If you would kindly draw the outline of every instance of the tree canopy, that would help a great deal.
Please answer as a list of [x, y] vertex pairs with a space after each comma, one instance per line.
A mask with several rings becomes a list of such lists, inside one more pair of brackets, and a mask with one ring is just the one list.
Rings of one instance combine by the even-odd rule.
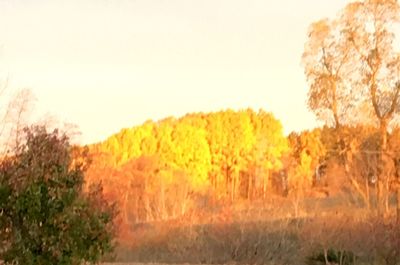
[[[98, 179], [99, 172], [106, 169], [114, 172], [103, 180], [110, 188], [107, 193], [122, 203], [130, 211], [132, 220], [145, 221], [176, 216], [177, 212], [184, 213], [189, 207], [190, 197], [200, 193], [208, 193], [219, 198], [228, 198], [232, 201], [239, 198], [251, 198], [254, 194], [267, 194], [272, 172], [282, 168], [281, 158], [289, 149], [286, 138], [283, 134], [281, 123], [271, 114], [262, 110], [258, 112], [249, 109], [237, 111], [229, 110], [210, 113], [193, 113], [180, 118], [169, 118], [156, 122], [149, 121], [140, 126], [124, 130], [101, 143], [88, 147], [95, 160], [89, 171], [88, 179]], [[124, 190], [128, 188], [129, 198], [117, 194], [114, 189]], [[180, 205], [179, 211], [168, 201], [172, 199], [176, 205]]]

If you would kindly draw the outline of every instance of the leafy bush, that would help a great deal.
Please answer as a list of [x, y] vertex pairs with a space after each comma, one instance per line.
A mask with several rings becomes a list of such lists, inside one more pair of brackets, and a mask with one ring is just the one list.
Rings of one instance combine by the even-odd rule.
[[26, 135], [25, 142], [16, 149], [13, 154], [3, 159], [0, 163], [0, 237], [1, 241], [0, 258], [7, 264], [22, 264], [26, 265], [35, 264], [51, 265], [56, 264], [80, 264], [84, 262], [95, 263], [105, 254], [113, 250], [113, 232], [112, 223], [115, 211], [113, 206], [107, 203], [102, 199], [100, 186], [83, 191], [85, 165], [84, 160], [72, 157], [71, 153], [73, 149], [65, 135], [61, 135], [56, 131], [48, 133], [44, 127], [34, 127], [25, 131]]

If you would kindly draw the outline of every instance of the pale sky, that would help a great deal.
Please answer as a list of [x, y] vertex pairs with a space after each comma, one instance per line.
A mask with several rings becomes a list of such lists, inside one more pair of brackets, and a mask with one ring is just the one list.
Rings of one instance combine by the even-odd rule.
[[157, 120], [169, 116], [181, 116], [189, 112], [205, 112], [231, 108], [236, 110], [249, 107], [256, 110], [262, 108], [273, 113], [282, 123], [286, 133], [316, 126], [315, 116], [306, 109], [307, 86], [300, 60], [310, 23], [321, 18], [334, 16], [349, 1], [341, 0], [116, 0], [0, 0], [0, 70], [10, 76], [9, 89], [30, 88], [36, 97], [36, 112], [42, 114], [49, 113], [63, 121], [77, 124], [82, 133], [81, 142], [88, 143], [103, 140], [120, 129], [135, 126], [149, 119]]

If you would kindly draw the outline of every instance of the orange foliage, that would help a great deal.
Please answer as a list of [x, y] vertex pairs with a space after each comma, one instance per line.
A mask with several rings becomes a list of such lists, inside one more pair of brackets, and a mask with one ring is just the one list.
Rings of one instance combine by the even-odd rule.
[[283, 135], [281, 123], [271, 114], [261, 110], [257, 113], [249, 109], [240, 111], [229, 110], [206, 114], [202, 113], [189, 114], [179, 119], [169, 118], [157, 122], [149, 121], [140, 126], [121, 130], [121, 132], [110, 137], [105, 141], [88, 147], [93, 161], [87, 175], [88, 184], [101, 180], [104, 185], [106, 195], [119, 202], [122, 219], [126, 223], [134, 223], [169, 219], [184, 215], [193, 208], [202, 208], [211, 197], [225, 200], [250, 199], [259, 194], [265, 195], [269, 191], [270, 173], [282, 167], [281, 157], [289, 151], [287, 140]]

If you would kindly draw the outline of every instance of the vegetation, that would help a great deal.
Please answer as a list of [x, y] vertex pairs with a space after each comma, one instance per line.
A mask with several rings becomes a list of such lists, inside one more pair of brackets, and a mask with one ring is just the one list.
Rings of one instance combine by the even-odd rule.
[[[340, 13], [337, 18], [332, 20], [324, 19], [311, 25], [309, 37], [303, 57], [306, 75], [311, 85], [309, 93], [309, 107], [322, 119], [330, 123], [333, 119], [335, 127], [339, 130], [337, 137], [341, 138], [340, 126], [344, 124], [350, 125], [359, 124], [367, 125], [371, 124], [378, 127], [379, 145], [375, 149], [362, 151], [365, 154], [370, 151], [376, 152], [379, 166], [376, 170], [377, 184], [377, 210], [381, 212], [388, 199], [389, 183], [397, 180], [393, 179], [394, 174], [390, 174], [388, 168], [392, 166], [393, 157], [387, 149], [388, 141], [388, 128], [397, 126], [398, 121], [397, 117], [400, 109], [400, 84], [399, 73], [400, 67], [399, 52], [395, 43], [396, 35], [395, 29], [399, 22], [400, 16], [400, 6], [397, 1], [389, 0], [366, 0], [349, 3]], [[350, 162], [353, 158], [350, 152], [345, 162]], [[400, 200], [400, 188], [397, 195]], [[400, 216], [400, 201], [398, 207]]]
[[[121, 213], [119, 228], [120, 249], [126, 249], [125, 257], [137, 261], [200, 262], [221, 263], [233, 260], [242, 263], [268, 263], [272, 259], [275, 263], [294, 264], [301, 262], [351, 264], [397, 264], [399, 260], [398, 246], [400, 215], [400, 170], [398, 117], [400, 104], [399, 53], [396, 46], [396, 30], [400, 17], [399, 2], [391, 0], [364, 0], [349, 3], [335, 18], [317, 21], [311, 25], [302, 60], [306, 77], [309, 83], [308, 106], [325, 125], [319, 128], [283, 136], [280, 122], [270, 113], [263, 111], [244, 110], [189, 114], [180, 118], [168, 118], [157, 122], [149, 121], [140, 126], [124, 130], [101, 143], [88, 146], [94, 161], [88, 172], [87, 185], [100, 179], [105, 183], [105, 197], [119, 202]], [[288, 252], [300, 259], [289, 257]]]
[[[118, 259], [125, 261], [148, 262], [199, 262], [222, 263], [234, 260], [240, 263], [253, 262], [261, 265], [271, 259], [288, 264], [322, 261], [352, 264], [389, 259], [388, 264], [397, 258], [397, 236], [387, 237], [398, 233], [389, 189], [385, 216], [376, 215], [377, 203], [373, 175], [379, 163], [380, 145], [379, 130], [373, 126], [359, 125], [352, 127], [344, 125], [338, 130], [327, 126], [299, 133], [291, 133], [287, 138], [282, 135], [279, 122], [273, 116], [262, 111], [256, 113], [251, 110], [234, 112], [227, 110], [232, 119], [222, 125], [212, 125], [216, 116], [224, 116], [224, 112], [204, 114], [191, 114], [178, 119], [167, 119], [157, 122], [147, 122], [141, 126], [123, 130], [104, 142], [88, 147], [94, 160], [87, 174], [88, 184], [100, 178], [105, 185], [105, 197], [118, 201], [121, 213], [118, 225], [119, 236]], [[250, 116], [252, 134], [247, 137], [253, 145], [246, 151], [244, 143], [224, 142], [230, 152], [219, 152], [224, 139], [235, 139], [230, 134], [240, 135], [246, 140], [244, 126], [234, 131], [229, 123], [236, 119], [245, 119], [243, 114]], [[243, 161], [236, 164], [239, 175], [238, 192], [233, 189], [226, 161]], [[394, 131], [388, 135], [389, 151], [397, 154], [398, 133]], [[183, 138], [172, 144], [186, 125], [190, 127], [192, 137]], [[191, 167], [175, 166], [185, 156], [190, 158]], [[397, 179], [397, 156], [393, 156], [392, 178]], [[210, 161], [205, 163], [202, 158], [197, 166], [193, 157], [201, 158], [201, 154]], [[127, 151], [122, 156], [118, 150], [135, 150], [132, 154]], [[197, 181], [201, 172], [205, 172], [202, 181]], [[180, 152], [181, 142], [187, 152]], [[162, 147], [169, 142], [169, 148]], [[373, 234], [375, 239], [367, 238]], [[384, 243], [385, 249], [379, 249]], [[128, 157], [128, 161], [120, 161]], [[273, 154], [278, 154], [274, 160]]]
[[[302, 59], [306, 78], [309, 82], [308, 107], [324, 123], [323, 127], [283, 135], [281, 122], [264, 110], [225, 110], [209, 113], [194, 113], [178, 118], [171, 117], [158, 121], [148, 121], [141, 125], [123, 130], [102, 142], [85, 147], [71, 147], [67, 138], [56, 131], [50, 134], [40, 127], [26, 130], [26, 138], [21, 137], [19, 122], [14, 128], [16, 136], [11, 144], [15, 150], [3, 157], [0, 164], [0, 259], [9, 264], [69, 264], [94, 263], [113, 250], [115, 234], [119, 244], [115, 253], [120, 260], [140, 262], [182, 262], [219, 264], [233, 262], [248, 264], [378, 264], [395, 265], [400, 263], [400, 134], [399, 126], [400, 102], [400, 52], [397, 48], [396, 29], [400, 21], [400, 4], [394, 0], [360, 0], [349, 3], [332, 19], [324, 19], [311, 24]], [[24, 103], [23, 99], [14, 112], [21, 117]], [[114, 206], [115, 201], [118, 208], [118, 217]]]
[[89, 192], [83, 192], [84, 168], [78, 159], [73, 159], [71, 152], [72, 148], [69, 144], [67, 138], [56, 131], [49, 133], [42, 127], [27, 129], [25, 142], [18, 147], [13, 154], [3, 159], [0, 165], [0, 227], [1, 243], [0, 258], [7, 264], [80, 264], [85, 261], [93, 263], [97, 261], [105, 254], [113, 250], [113, 231], [112, 224], [114, 213], [112, 207], [101, 198], [100, 190], [92, 188]]
[[89, 147], [95, 161], [88, 173], [88, 180], [98, 180], [98, 172], [109, 172], [102, 181], [107, 184], [107, 192], [121, 203], [126, 223], [145, 222], [175, 218], [188, 212], [197, 198], [210, 196], [216, 199], [235, 201], [239, 199], [249, 199], [259, 195], [265, 198], [272, 173], [282, 167], [281, 158], [288, 150], [287, 141], [283, 135], [281, 125], [272, 115], [263, 111], [256, 113], [250, 110], [236, 112], [229, 110], [207, 114], [191, 114], [179, 119], [166, 119], [159, 122], [147, 122], [141, 126], [123, 130], [102, 143]]

